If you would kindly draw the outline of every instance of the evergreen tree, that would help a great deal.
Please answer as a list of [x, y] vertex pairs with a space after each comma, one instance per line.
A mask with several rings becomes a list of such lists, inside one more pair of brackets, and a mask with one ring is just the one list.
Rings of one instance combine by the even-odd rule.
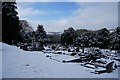
[[61, 43], [63, 44], [72, 45], [77, 35], [75, 32], [75, 30], [71, 27], [66, 30], [64, 30], [64, 32], [61, 36]]
[[120, 50], [120, 27], [117, 27], [115, 31], [110, 34], [110, 44], [109, 45], [110, 49], [119, 50]]
[[19, 20], [19, 26], [21, 27], [20, 31], [20, 35], [21, 35], [23, 41], [25, 41], [30, 42], [32, 38], [32, 32], [34, 31], [32, 27], [30, 25], [26, 20]]
[[19, 19], [17, 15], [18, 14], [16, 10], [17, 9], [16, 4], [16, 2], [2, 2], [2, 38], [3, 42], [7, 43], [8, 44], [12, 44], [12, 40], [15, 40], [20, 41], [21, 37], [20, 39], [19, 30], [20, 30], [19, 23]]
[[105, 48], [109, 48], [108, 47], [110, 41], [109, 36], [109, 31], [105, 28], [102, 29], [97, 31], [95, 37], [94, 36], [95, 47]]
[[87, 47], [88, 47], [92, 46], [93, 42], [93, 33], [91, 32], [87, 32], [83, 33], [83, 34], [76, 38], [75, 43], [76, 46]]
[[108, 30], [105, 28], [102, 29], [95, 32], [88, 32], [84, 33], [78, 37], [76, 38], [75, 43], [77, 45], [85, 47], [97, 47], [104, 48], [108, 48], [110, 41], [109, 34], [110, 34]]
[[42, 41], [43, 41], [46, 36], [46, 32], [44, 30], [43, 25], [39, 25], [39, 23], [37, 29], [35, 33], [36, 35], [36, 39]]

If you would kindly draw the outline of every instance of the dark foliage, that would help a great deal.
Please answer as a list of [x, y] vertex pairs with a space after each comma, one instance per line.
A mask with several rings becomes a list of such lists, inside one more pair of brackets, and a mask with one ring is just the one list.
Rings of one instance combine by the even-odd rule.
[[77, 36], [77, 34], [76, 34], [74, 29], [71, 27], [66, 30], [64, 30], [64, 32], [61, 36], [61, 43], [64, 44], [68, 45], [72, 45], [74, 41]]
[[60, 45], [61, 39], [61, 34], [53, 34], [51, 35], [47, 34], [47, 43], [57, 44], [58, 42]]
[[17, 9], [16, 4], [15, 2], [3, 2], [2, 5], [2, 38], [3, 42], [7, 43], [8, 44], [12, 44], [13, 39], [15, 41], [20, 41], [21, 39], [19, 33], [20, 28], [19, 25], [19, 19], [17, 15], [18, 14], [16, 10]]
[[97, 31], [95, 37], [94, 35], [94, 40], [93, 40], [95, 43], [95, 45], [93, 46], [103, 48], [108, 48], [109, 42], [110, 44], [109, 31], [105, 28], [102, 29]]
[[75, 45], [77, 45], [83, 47], [88, 47], [92, 46], [93, 42], [93, 33], [89, 32], [85, 32], [87, 33], [84, 33], [78, 37], [77, 37], [75, 41]]
[[23, 42], [31, 42], [32, 38], [32, 32], [34, 31], [32, 27], [30, 25], [26, 20], [19, 20], [19, 26], [21, 27], [20, 32], [20, 34], [22, 38]]
[[44, 30], [43, 25], [39, 25], [39, 23], [37, 29], [35, 33], [36, 39], [41, 40], [41, 41], [45, 39], [43, 38], [46, 38], [46, 32]]
[[120, 50], [120, 27], [118, 27], [117, 26], [116, 31], [112, 32], [110, 35], [110, 41], [109, 48], [111, 49]]
[[76, 46], [85, 47], [98, 47], [104, 49], [111, 49], [120, 50], [120, 27], [117, 27], [115, 31], [111, 33], [105, 28], [102, 29], [94, 32], [87, 32], [82, 34], [78, 37], [76, 38], [75, 43]]

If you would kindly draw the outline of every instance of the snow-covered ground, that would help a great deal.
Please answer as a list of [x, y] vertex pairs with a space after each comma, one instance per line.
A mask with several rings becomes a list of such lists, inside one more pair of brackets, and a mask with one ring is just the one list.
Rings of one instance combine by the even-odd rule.
[[[2, 76], [4, 78], [118, 78], [118, 70], [115, 70], [111, 73], [96, 74], [90, 73], [92, 70], [93, 69], [86, 68], [80, 65], [80, 63], [64, 63], [53, 60], [48, 57], [45, 56], [49, 54], [44, 54], [43, 52], [37, 51], [29, 52], [31, 51], [24, 51], [18, 48], [18, 47], [12, 46], [2, 43], [1, 43], [0, 44], [2, 44], [2, 49], [1, 48], [0, 50], [2, 50]], [[59, 60], [64, 59], [74, 58], [69, 56], [63, 55], [60, 56], [56, 54], [57, 55], [53, 55]]]

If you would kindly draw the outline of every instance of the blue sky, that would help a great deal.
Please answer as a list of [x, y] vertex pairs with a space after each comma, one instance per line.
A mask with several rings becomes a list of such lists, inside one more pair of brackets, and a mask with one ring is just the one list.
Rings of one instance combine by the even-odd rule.
[[[72, 13], [73, 11], [79, 8], [78, 4], [77, 6], [75, 2], [37, 2], [39, 3], [35, 2], [20, 2], [19, 1], [18, 6], [26, 7], [24, 8], [30, 7], [34, 9], [39, 10], [45, 12], [43, 14], [39, 14], [34, 16], [29, 16], [30, 19], [39, 20], [55, 20], [69, 17], [73, 16]], [[23, 15], [23, 16], [20, 17], [25, 18], [27, 17]]]
[[18, 10], [20, 19], [24, 19], [28, 21], [33, 28], [36, 29], [38, 24], [42, 24], [44, 26], [45, 30], [49, 32], [50, 31], [63, 31], [63, 30], [68, 28], [69, 27], [74, 27], [74, 29], [85, 29], [94, 30], [104, 28], [104, 27], [109, 28], [114, 28], [118, 26], [118, 9], [117, 2], [17, 2]]

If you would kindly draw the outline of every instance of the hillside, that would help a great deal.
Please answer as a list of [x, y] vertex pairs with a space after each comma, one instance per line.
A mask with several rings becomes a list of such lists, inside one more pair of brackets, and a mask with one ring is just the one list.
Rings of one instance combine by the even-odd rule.
[[[32, 51], [34, 52], [20, 50], [18, 47], [7, 45], [8, 44], [1, 43], [2, 45], [2, 76], [4, 78], [117, 78], [118, 76], [117, 71], [119, 70], [116, 70], [111, 73], [105, 73], [98, 75], [100, 74], [96, 74], [90, 73], [91, 71], [91, 69], [88, 69], [82, 66], [81, 67], [79, 63], [64, 63], [55, 61], [48, 58], [45, 56], [47, 55], [42, 52], [38, 51]], [[61, 57], [68, 58], [70, 57], [68, 56], [59, 56], [55, 55], [59, 58], [63, 58]]]

